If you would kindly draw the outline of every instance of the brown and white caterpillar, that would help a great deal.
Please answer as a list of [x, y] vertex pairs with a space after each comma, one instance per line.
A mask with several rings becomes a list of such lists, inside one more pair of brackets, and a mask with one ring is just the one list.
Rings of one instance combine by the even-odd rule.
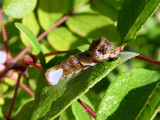
[[45, 74], [47, 81], [50, 85], [54, 85], [58, 83], [59, 81], [65, 77], [69, 77], [70, 76], [74, 73], [76, 73], [82, 70], [84, 70], [88, 68], [97, 64], [97, 63], [106, 61], [110, 60], [114, 60], [118, 58], [119, 56], [120, 51], [119, 47], [116, 47], [112, 42], [108, 41], [105, 37], [101, 37], [101, 38], [97, 40], [93, 40], [89, 48], [89, 49], [84, 52], [81, 52], [75, 55], [71, 55], [68, 59], [61, 62], [60, 65], [55, 66], [47, 70], [47, 71]]

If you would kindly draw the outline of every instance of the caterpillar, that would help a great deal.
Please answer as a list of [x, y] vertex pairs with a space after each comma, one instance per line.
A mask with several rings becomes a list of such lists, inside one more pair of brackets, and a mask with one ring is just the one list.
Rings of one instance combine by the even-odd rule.
[[61, 62], [60, 64], [49, 69], [47, 71], [45, 74], [47, 81], [50, 85], [54, 85], [56, 84], [65, 77], [69, 77], [70, 76], [74, 73], [76, 73], [82, 70], [84, 70], [97, 64], [98, 63], [110, 60], [114, 60], [118, 58], [119, 56], [120, 51], [119, 47], [116, 47], [112, 42], [108, 41], [105, 37], [101, 37], [101, 38], [97, 40], [93, 40], [89, 48], [89, 49], [84, 52], [81, 52], [75, 55], [70, 55], [68, 59]]

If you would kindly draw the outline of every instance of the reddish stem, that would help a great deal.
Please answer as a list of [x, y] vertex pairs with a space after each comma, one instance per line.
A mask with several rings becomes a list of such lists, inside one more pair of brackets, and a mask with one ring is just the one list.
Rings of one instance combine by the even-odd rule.
[[[35, 96], [33, 91], [31, 90], [29, 89], [31, 88], [29, 88], [24, 84], [21, 82], [20, 81], [20, 86], [29, 94], [34, 98]], [[13, 74], [10, 76], [8, 77], [10, 78], [17, 82], [17, 80]]]
[[20, 80], [22, 73], [23, 72], [18, 71], [18, 77], [15, 89], [14, 95], [12, 99], [11, 103], [8, 114], [6, 117], [7, 120], [10, 120], [10, 118], [13, 108], [16, 98], [18, 89], [19, 88]]
[[5, 48], [7, 55], [7, 57], [10, 57], [10, 54], [7, 42], [7, 36], [5, 28], [3, 23], [3, 19], [2, 15], [3, 11], [4, 10], [0, 9], [0, 16], [1, 28], [3, 40]]
[[90, 113], [95, 119], [96, 115], [84, 102], [83, 102], [79, 99], [77, 101]]
[[157, 61], [153, 59], [145, 57], [146, 56], [139, 55], [135, 57], [138, 58], [151, 63], [155, 64], [160, 66], [160, 61]]
[[[160, 61], [155, 60], [141, 55], [137, 55], [139, 56], [136, 56], [136, 58], [141, 59], [148, 62], [158, 65], [160, 65]], [[127, 52], [125, 50], [121, 50], [121, 52]]]
[[[46, 31], [45, 31], [38, 36], [37, 39], [39, 41], [43, 38], [50, 32], [55, 28], [62, 24], [63, 23], [72, 15], [76, 13], [86, 5], [85, 3], [84, 5], [83, 5], [76, 9], [71, 13], [66, 15], [59, 20]], [[31, 45], [30, 45], [23, 50], [14, 58], [14, 62], [17, 62], [27, 51], [28, 53], [28, 51], [31, 47]]]
[[25, 59], [24, 58], [23, 62], [28, 64], [36, 68], [41, 71], [43, 68], [39, 65], [29, 60]]
[[68, 51], [55, 51], [57, 52], [52, 52], [44, 54], [44, 56], [48, 57], [46, 56], [48, 56], [61, 54], [70, 52]]

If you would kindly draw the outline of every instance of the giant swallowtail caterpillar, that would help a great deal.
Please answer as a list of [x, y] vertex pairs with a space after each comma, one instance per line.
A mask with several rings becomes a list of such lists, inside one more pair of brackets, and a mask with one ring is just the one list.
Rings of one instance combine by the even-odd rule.
[[59, 81], [65, 77], [69, 77], [70, 76], [74, 73], [76, 73], [82, 70], [84, 70], [97, 64], [97, 63], [106, 61], [110, 60], [114, 60], [118, 58], [119, 56], [120, 51], [119, 47], [116, 47], [112, 42], [108, 41], [105, 37], [101, 37], [101, 38], [97, 40], [93, 40], [93, 41], [90, 46], [89, 49], [84, 52], [81, 52], [75, 55], [71, 55], [68, 59], [61, 62], [60, 64], [49, 69], [47, 71], [45, 74], [47, 81], [50, 85], [54, 85], [58, 83]]

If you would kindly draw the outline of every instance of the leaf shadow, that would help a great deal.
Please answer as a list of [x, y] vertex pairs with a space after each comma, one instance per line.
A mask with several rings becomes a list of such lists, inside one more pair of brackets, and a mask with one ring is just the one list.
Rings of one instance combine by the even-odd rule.
[[[129, 92], [124, 98], [122, 102], [120, 104], [117, 110], [112, 114], [108, 117], [108, 120], [135, 120], [137, 116], [141, 110], [148, 99], [153, 90], [159, 81], [157, 81], [155, 82], [150, 84], [134, 89], [130, 91]], [[152, 109], [150, 105], [149, 107], [151, 109]]]
[[[57, 0], [59, 1], [55, 0], [50, 0], [48, 1], [42, 0], [40, 1], [38, 6], [40, 10], [41, 10], [48, 13], [64, 13], [71, 12], [74, 8], [74, 6], [75, 0], [72, 0], [72, 2], [69, 0]], [[52, 5], [52, 9], [51, 7]], [[67, 4], [68, 3], [70, 4]], [[46, 7], [47, 6], [49, 7]]]
[[118, 33], [119, 32], [115, 32], [117, 31], [115, 26], [113, 25], [106, 25], [108, 26], [104, 26], [100, 28], [95, 29], [89, 33], [88, 32], [87, 37], [96, 39], [102, 37], [102, 36], [107, 38], [108, 40], [113, 42], [117, 45], [120, 45], [121, 41], [120, 37]]

